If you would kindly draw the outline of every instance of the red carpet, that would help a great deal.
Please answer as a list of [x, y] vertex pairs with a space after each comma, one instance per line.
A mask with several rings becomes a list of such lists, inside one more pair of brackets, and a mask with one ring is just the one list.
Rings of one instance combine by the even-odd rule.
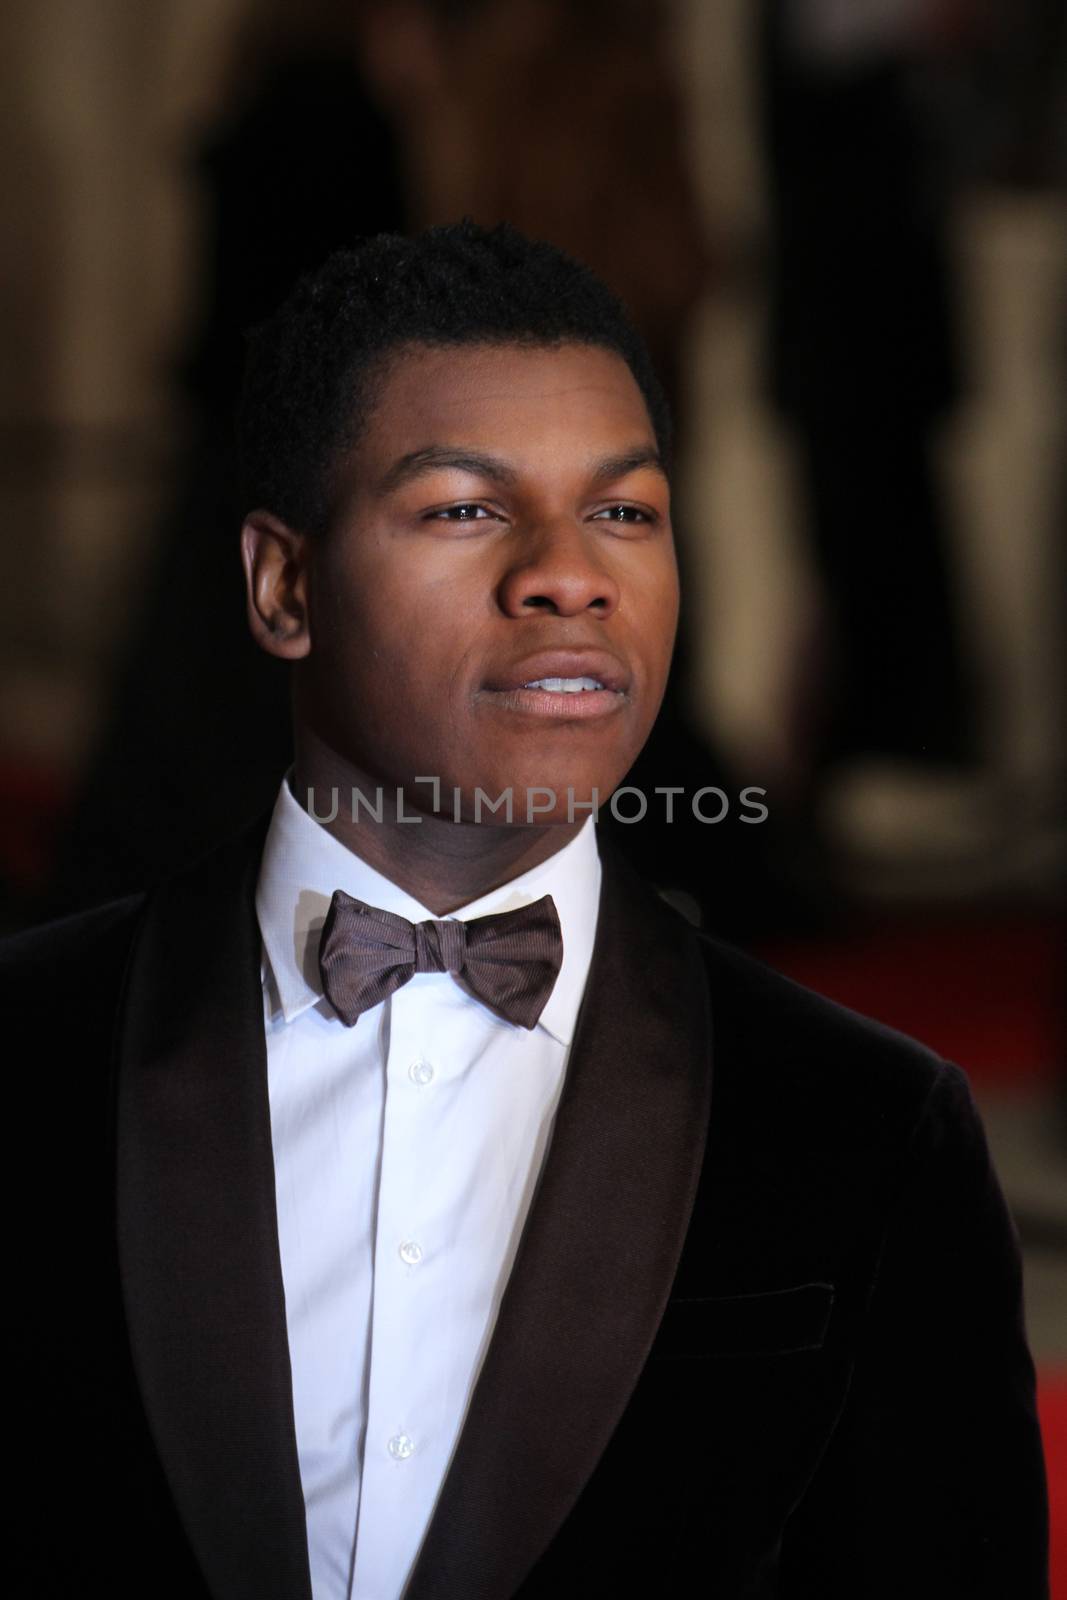
[[1049, 1483], [1051, 1534], [1051, 1600], [1067, 1600], [1067, 1367], [1041, 1371], [1039, 1385], [1039, 1400]]
[[989, 912], [980, 914], [890, 916], [846, 936], [762, 946], [757, 953], [772, 966], [825, 995], [914, 1036], [964, 1068], [977, 1085], [1032, 1085], [1067, 1064], [1062, 993], [1063, 926], [1054, 915], [1041, 913]]
[[30, 897], [41, 889], [53, 862], [56, 838], [70, 800], [69, 788], [51, 769], [25, 762], [6, 762], [0, 759], [0, 884]]

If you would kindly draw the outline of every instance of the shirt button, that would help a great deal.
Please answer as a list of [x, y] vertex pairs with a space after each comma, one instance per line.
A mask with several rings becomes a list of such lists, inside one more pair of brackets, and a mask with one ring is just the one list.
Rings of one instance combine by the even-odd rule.
[[422, 1058], [412, 1063], [409, 1068], [409, 1076], [416, 1084], [423, 1085], [429, 1084], [434, 1076], [434, 1067]]
[[404, 1241], [399, 1248], [399, 1253], [402, 1260], [409, 1265], [419, 1264], [423, 1257], [422, 1247], [415, 1241]]
[[400, 1460], [408, 1458], [413, 1452], [414, 1444], [410, 1437], [404, 1433], [400, 1433], [389, 1439], [387, 1447], [390, 1454], [394, 1459]]

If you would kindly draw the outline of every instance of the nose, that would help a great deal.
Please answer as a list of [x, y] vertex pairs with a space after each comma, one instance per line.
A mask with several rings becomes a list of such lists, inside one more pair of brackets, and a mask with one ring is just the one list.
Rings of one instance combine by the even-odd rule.
[[609, 570], [596, 558], [594, 537], [572, 520], [563, 519], [550, 525], [544, 524], [536, 530], [522, 530], [521, 544], [499, 585], [498, 602], [506, 615], [519, 617], [538, 610], [558, 615], [574, 616], [587, 611], [605, 619], [619, 606], [619, 585]]

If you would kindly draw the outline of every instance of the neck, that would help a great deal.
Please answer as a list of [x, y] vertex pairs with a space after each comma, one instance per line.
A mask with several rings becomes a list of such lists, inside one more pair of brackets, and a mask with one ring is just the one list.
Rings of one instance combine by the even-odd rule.
[[380, 821], [363, 805], [355, 816], [351, 801], [353, 787], [377, 807], [377, 784], [372, 776], [334, 751], [308, 729], [297, 731], [292, 789], [299, 804], [347, 848], [438, 916], [443, 916], [515, 878], [554, 855], [576, 836], [585, 819], [570, 824], [528, 825], [456, 822], [449, 816], [414, 810], [411, 796], [405, 793], [399, 814], [395, 804], [395, 789], [384, 788]]

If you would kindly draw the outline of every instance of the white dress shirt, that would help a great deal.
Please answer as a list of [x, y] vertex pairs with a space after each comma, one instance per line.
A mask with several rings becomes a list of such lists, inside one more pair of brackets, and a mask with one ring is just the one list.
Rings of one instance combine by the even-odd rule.
[[553, 896], [563, 933], [564, 962], [538, 1025], [532, 1031], [504, 1022], [445, 973], [419, 974], [347, 1029], [323, 996], [316, 960], [322, 924], [335, 888], [416, 922], [434, 914], [346, 848], [301, 807], [283, 780], [267, 838], [255, 901], [264, 949], [264, 1008], [277, 1207], [296, 1427], [314, 1600], [397, 1600], [402, 1595], [439, 1495], [489, 1341], [549, 1140], [595, 939], [601, 868], [592, 819], [551, 859], [452, 914], [463, 920]]

